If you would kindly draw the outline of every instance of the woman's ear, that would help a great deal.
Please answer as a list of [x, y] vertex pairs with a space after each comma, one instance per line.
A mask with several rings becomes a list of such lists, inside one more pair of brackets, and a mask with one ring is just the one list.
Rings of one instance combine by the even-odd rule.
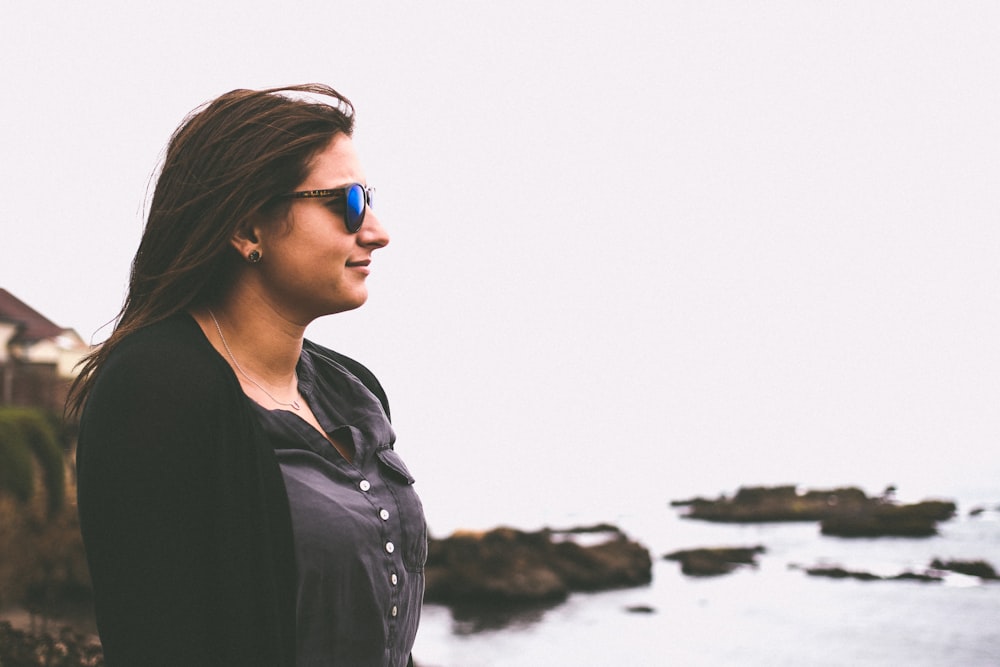
[[262, 259], [262, 253], [259, 232], [257, 226], [249, 223], [240, 227], [231, 238], [230, 243], [245, 260], [251, 263], [257, 263]]

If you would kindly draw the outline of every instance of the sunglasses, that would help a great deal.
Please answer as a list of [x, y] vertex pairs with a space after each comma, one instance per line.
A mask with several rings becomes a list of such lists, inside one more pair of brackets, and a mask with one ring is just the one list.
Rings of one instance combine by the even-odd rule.
[[342, 215], [347, 231], [352, 234], [358, 232], [363, 224], [367, 207], [372, 207], [375, 189], [356, 183], [338, 188], [292, 192], [282, 198], [297, 199], [326, 198], [333, 198], [332, 204], [344, 200], [343, 209], [333, 209], [335, 213]]

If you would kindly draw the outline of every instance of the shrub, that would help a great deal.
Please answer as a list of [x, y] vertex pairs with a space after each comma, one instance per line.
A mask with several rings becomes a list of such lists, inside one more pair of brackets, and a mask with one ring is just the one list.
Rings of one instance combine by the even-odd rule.
[[34, 494], [34, 481], [33, 458], [23, 430], [14, 422], [0, 418], [0, 492], [5, 491], [14, 496], [19, 502], [24, 503], [28, 502]]
[[29, 502], [35, 494], [33, 459], [40, 466], [47, 499], [47, 513], [51, 517], [62, 508], [65, 498], [65, 469], [63, 449], [60, 443], [56, 427], [44, 413], [35, 408], [0, 408], [0, 491], [9, 491], [21, 502]]

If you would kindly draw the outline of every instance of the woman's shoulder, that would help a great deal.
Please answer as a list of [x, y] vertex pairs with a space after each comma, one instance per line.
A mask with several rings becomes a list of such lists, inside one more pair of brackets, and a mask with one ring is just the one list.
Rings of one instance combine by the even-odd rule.
[[387, 416], [389, 416], [388, 400], [384, 389], [375, 375], [369, 368], [352, 358], [306, 339], [303, 344], [303, 352], [309, 356], [317, 372], [347, 372], [356, 378], [381, 402]]
[[231, 381], [232, 372], [207, 340], [196, 322], [186, 313], [180, 313], [131, 333], [121, 340], [98, 371], [94, 392], [107, 391], [151, 391], [173, 395], [186, 392], [193, 398], [216, 392]]
[[350, 370], [355, 367], [364, 369], [368, 374], [372, 372], [359, 362], [345, 355], [308, 339], [303, 340], [303, 351], [307, 354], [314, 360], [324, 363], [334, 362]]
[[98, 370], [94, 385], [88, 394], [81, 414], [78, 447], [78, 467], [94, 475], [100, 466], [120, 456], [122, 466], [145, 465], [161, 457], [174, 461], [178, 457], [198, 462], [221, 451], [231, 443], [250, 436], [249, 409], [236, 377], [204, 336], [196, 322], [185, 314], [143, 328], [126, 336], [118, 343]]

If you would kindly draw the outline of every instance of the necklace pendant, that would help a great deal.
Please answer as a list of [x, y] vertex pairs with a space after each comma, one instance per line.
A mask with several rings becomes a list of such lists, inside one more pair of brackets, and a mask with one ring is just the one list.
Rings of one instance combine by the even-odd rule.
[[297, 400], [293, 400], [290, 404], [295, 410], [301, 410], [301, 406], [299, 402]]

